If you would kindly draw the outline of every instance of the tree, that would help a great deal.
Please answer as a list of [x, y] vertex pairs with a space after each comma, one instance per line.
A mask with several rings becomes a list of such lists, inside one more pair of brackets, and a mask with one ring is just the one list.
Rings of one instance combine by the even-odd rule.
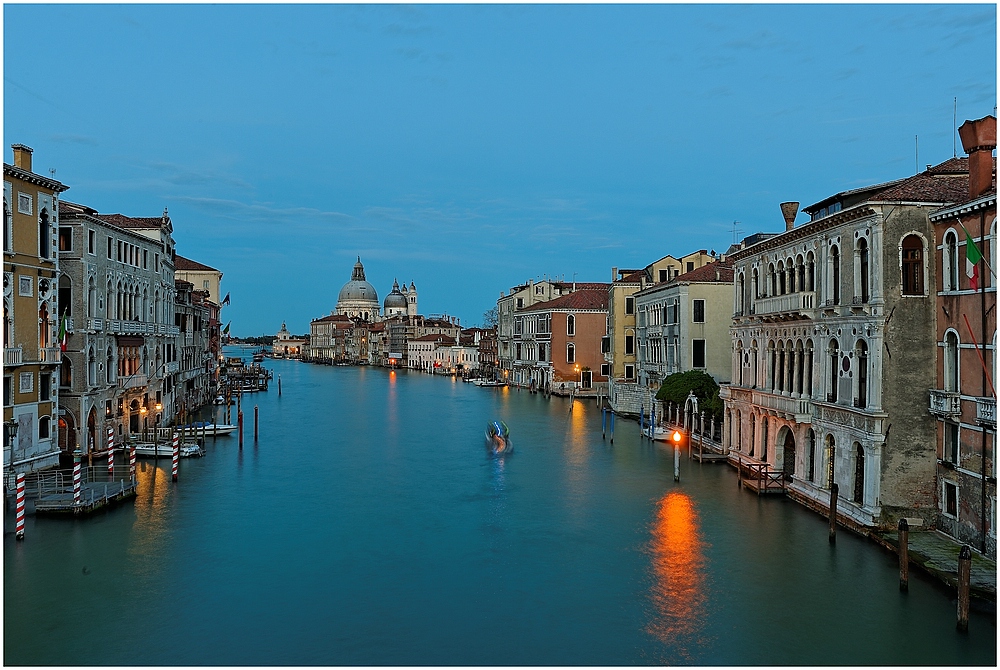
[[720, 422], [723, 417], [724, 404], [719, 397], [719, 386], [711, 376], [700, 370], [672, 374], [665, 379], [656, 395], [657, 399], [666, 402], [673, 402], [682, 406], [692, 390], [698, 399], [699, 410], [705, 412], [707, 418], [713, 416]]
[[487, 329], [496, 327], [498, 323], [498, 317], [497, 308], [495, 306], [483, 313], [483, 327]]

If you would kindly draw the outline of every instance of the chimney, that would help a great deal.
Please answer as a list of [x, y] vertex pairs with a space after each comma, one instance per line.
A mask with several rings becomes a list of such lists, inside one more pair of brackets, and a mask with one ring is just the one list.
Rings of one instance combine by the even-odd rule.
[[613, 267], [612, 270], [612, 282], [616, 281], [617, 279], [617, 267]]
[[785, 202], [780, 204], [781, 211], [786, 225], [786, 231], [793, 230], [794, 222], [798, 210], [799, 202]]
[[13, 144], [12, 146], [14, 157], [14, 162], [15, 166], [30, 172], [32, 171], [32, 149], [26, 145], [20, 144]]
[[989, 192], [992, 187], [993, 163], [992, 152], [996, 147], [996, 117], [990, 115], [975, 121], [966, 120], [958, 130], [965, 151], [969, 156], [969, 198], [975, 198]]

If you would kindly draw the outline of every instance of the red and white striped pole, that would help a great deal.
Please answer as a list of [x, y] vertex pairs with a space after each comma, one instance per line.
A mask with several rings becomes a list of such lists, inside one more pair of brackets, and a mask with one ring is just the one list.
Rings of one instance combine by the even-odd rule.
[[130, 477], [132, 481], [136, 481], [136, 446], [133, 442], [130, 447], [129, 463], [130, 473]]
[[20, 472], [16, 474], [16, 527], [15, 536], [17, 540], [23, 540], [24, 536], [25, 518], [24, 520], [25, 510], [25, 474]]
[[172, 481], [178, 481], [178, 476], [179, 454], [180, 453], [179, 444], [180, 436], [178, 432], [174, 432], [173, 438], [172, 451]]
[[81, 503], [82, 495], [82, 481], [81, 452], [77, 449], [74, 454], [73, 488], [73, 501], [74, 505], [78, 505]]
[[110, 427], [108, 429], [108, 465], [109, 477], [113, 480], [114, 472], [114, 429]]

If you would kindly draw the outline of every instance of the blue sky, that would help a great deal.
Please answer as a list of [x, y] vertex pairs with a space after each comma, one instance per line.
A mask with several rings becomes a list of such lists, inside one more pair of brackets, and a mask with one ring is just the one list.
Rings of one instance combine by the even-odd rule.
[[898, 178], [954, 155], [953, 100], [958, 99], [958, 123], [994, 113], [996, 102], [996, 5], [202, 5], [4, 5], [4, 160], [12, 163], [11, 142], [34, 148], [34, 169], [72, 187], [62, 197], [109, 213], [154, 217], [169, 207], [179, 254], [221, 269], [233, 302], [222, 314], [236, 335], [274, 334], [284, 319], [295, 333], [307, 332], [309, 320], [330, 312], [358, 254], [381, 300], [396, 279], [417, 284], [421, 312], [457, 314], [465, 325], [477, 324], [503, 290], [538, 275], [609, 282], [612, 267], [641, 267], [664, 255], [728, 247], [736, 220], [743, 234], [784, 228], [777, 203], [795, 199], [805, 206], [843, 189]]

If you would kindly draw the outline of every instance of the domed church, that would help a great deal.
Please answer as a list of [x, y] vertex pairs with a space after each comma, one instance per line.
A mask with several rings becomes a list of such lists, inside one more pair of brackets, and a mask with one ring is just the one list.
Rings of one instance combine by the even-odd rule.
[[363, 265], [358, 256], [358, 261], [354, 266], [351, 280], [344, 285], [340, 292], [336, 306], [336, 313], [367, 321], [379, 321], [379, 303], [376, 290], [366, 279]]
[[386, 318], [393, 316], [405, 316], [409, 315], [413, 316], [417, 315], [417, 291], [412, 281], [409, 290], [404, 282], [401, 290], [399, 286], [398, 281], [394, 280], [392, 291], [387, 295], [383, 304], [383, 313]]

